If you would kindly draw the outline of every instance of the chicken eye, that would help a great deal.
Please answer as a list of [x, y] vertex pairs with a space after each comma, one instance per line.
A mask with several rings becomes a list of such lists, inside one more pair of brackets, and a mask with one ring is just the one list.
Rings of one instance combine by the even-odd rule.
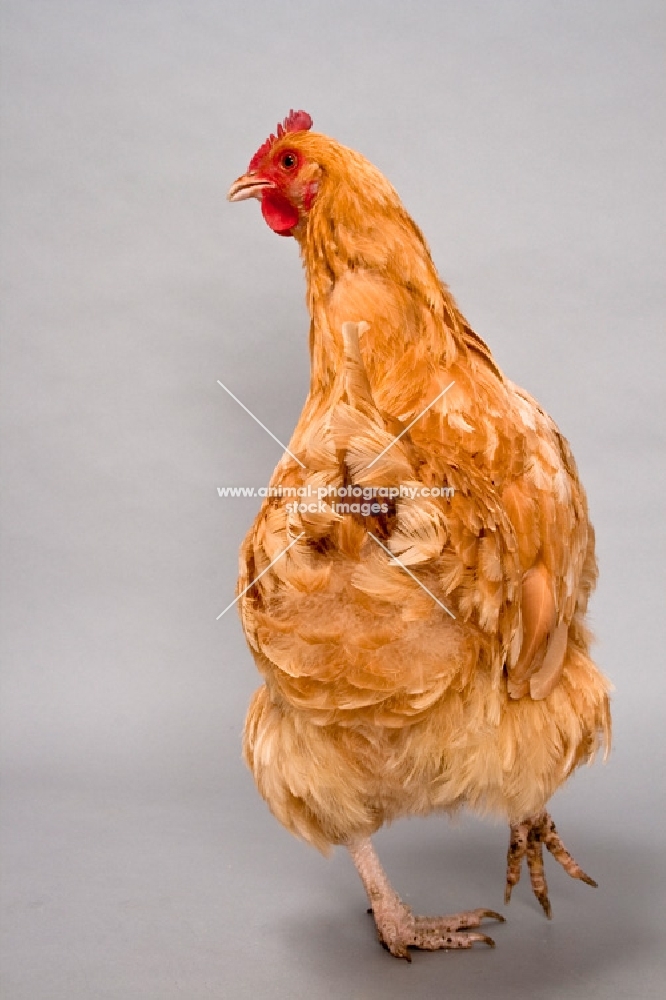
[[293, 153], [285, 153], [282, 158], [281, 165], [286, 169], [293, 169], [297, 162], [296, 157]]

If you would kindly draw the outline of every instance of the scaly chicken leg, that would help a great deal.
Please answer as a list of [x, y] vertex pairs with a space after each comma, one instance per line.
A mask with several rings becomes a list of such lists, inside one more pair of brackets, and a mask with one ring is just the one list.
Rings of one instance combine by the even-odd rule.
[[484, 918], [492, 918], [504, 923], [505, 918], [495, 911], [481, 908], [446, 916], [427, 917], [415, 916], [407, 905], [402, 902], [390, 883], [375, 851], [370, 838], [366, 837], [348, 843], [347, 847], [368, 895], [380, 942], [392, 955], [410, 961], [409, 946], [425, 950], [452, 949], [470, 949], [475, 942], [483, 942], [494, 948], [495, 943], [489, 936], [479, 933], [467, 933], [469, 929], [479, 927]]
[[533, 892], [549, 920], [551, 916], [551, 907], [548, 895], [548, 888], [544, 872], [543, 844], [571, 877], [578, 879], [593, 887], [597, 887], [597, 883], [583, 871], [565, 847], [549, 814], [545, 811], [520, 823], [511, 826], [509, 849], [507, 855], [507, 866], [505, 902], [509, 903], [513, 887], [519, 882], [523, 858], [526, 858]]

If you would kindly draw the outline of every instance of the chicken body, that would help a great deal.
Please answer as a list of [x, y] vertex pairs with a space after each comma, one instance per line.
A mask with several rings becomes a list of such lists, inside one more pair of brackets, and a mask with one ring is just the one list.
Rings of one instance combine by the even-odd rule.
[[[372, 901], [380, 937], [393, 953], [407, 958], [407, 947], [467, 947], [484, 935], [457, 933], [492, 913], [474, 910], [456, 921], [415, 929], [411, 913], [393, 935], [383, 910], [402, 905], [376, 874], [367, 838], [391, 819], [465, 807], [506, 818], [514, 830], [507, 885], [516, 883], [525, 851], [538, 896], [541, 840], [579, 877], [586, 878], [561, 846], [534, 832], [549, 821], [543, 807], [574, 769], [610, 741], [608, 683], [589, 657], [585, 613], [597, 570], [585, 496], [568, 444], [534, 399], [503, 377], [484, 342], [472, 331], [437, 274], [425, 240], [387, 180], [364, 157], [305, 127], [283, 131], [231, 190], [231, 199], [268, 193], [277, 209], [263, 206], [268, 224], [298, 239], [305, 270], [310, 315], [311, 385], [294, 435], [270, 482], [276, 495], [267, 498], [241, 549], [239, 591], [243, 628], [264, 682], [252, 699], [245, 726], [244, 754], [261, 794], [286, 828], [324, 851], [334, 844], [348, 845]], [[273, 167], [295, 156], [300, 178], [281, 185]]]

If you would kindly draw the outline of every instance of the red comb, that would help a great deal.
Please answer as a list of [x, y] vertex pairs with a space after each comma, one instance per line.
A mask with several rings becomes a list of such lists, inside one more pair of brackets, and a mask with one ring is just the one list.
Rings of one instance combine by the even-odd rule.
[[296, 111], [292, 109], [284, 120], [282, 124], [278, 123], [277, 128], [277, 134], [271, 134], [268, 138], [257, 151], [250, 162], [249, 171], [252, 171], [256, 169], [275, 142], [287, 133], [308, 130], [312, 127], [313, 123], [311, 116], [306, 112], [302, 110]]

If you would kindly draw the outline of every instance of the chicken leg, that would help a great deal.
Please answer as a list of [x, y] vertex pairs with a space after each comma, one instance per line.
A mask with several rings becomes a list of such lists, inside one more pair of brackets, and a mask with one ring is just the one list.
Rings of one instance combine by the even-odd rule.
[[519, 882], [523, 858], [526, 858], [533, 892], [543, 909], [547, 917], [551, 919], [551, 906], [548, 895], [548, 888], [544, 872], [543, 857], [543, 844], [571, 877], [578, 879], [596, 888], [598, 884], [583, 871], [565, 847], [549, 814], [545, 811], [520, 823], [511, 826], [510, 841], [507, 857], [507, 866], [505, 902], [509, 902], [513, 887]]
[[483, 942], [494, 948], [495, 942], [487, 935], [468, 931], [479, 926], [485, 917], [504, 922], [504, 917], [495, 911], [481, 908], [447, 916], [425, 917], [415, 916], [407, 905], [403, 903], [391, 885], [369, 838], [360, 838], [348, 843], [347, 847], [367, 893], [376, 925], [380, 942], [394, 957], [412, 961], [408, 949], [412, 947], [427, 950], [450, 949], [470, 949], [475, 942]]

